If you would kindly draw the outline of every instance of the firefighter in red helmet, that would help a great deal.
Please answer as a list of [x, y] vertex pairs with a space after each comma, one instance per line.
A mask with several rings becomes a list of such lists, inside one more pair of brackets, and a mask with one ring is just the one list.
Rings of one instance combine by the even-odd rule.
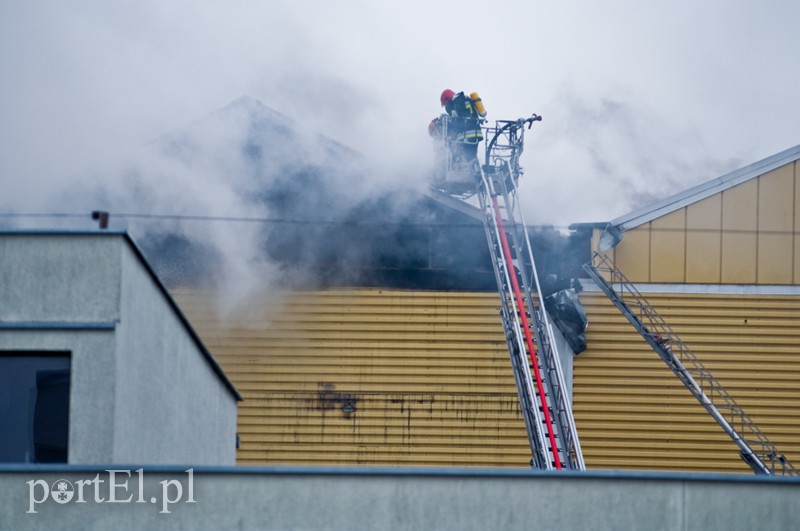
[[[445, 89], [440, 96], [440, 102], [443, 107], [447, 116], [447, 132], [448, 140], [454, 144], [456, 155], [463, 157], [464, 161], [468, 162], [477, 158], [478, 143], [484, 138], [481, 129], [482, 118], [474, 100], [463, 92], [456, 93], [450, 89]], [[432, 126], [429, 124], [429, 133]]]

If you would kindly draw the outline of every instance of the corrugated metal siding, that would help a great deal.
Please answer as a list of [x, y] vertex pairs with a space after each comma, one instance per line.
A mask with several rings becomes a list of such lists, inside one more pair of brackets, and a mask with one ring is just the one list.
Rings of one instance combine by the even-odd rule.
[[[689, 205], [654, 219], [625, 232], [624, 239], [609, 253], [612, 259], [631, 281], [646, 283], [702, 283], [800, 285], [798, 238], [800, 219], [800, 174], [797, 162], [792, 162]], [[593, 248], [597, 250], [600, 228], [593, 240]]]
[[[587, 468], [625, 468], [671, 470], [751, 472], [739, 457], [737, 447], [604, 295], [584, 292], [580, 295], [588, 313], [587, 350], [574, 359], [574, 412]], [[797, 467], [800, 463], [800, 296], [783, 296], [644, 294], [657, 310], [772, 441]]]
[[239, 407], [240, 448], [237, 457], [239, 464], [298, 464], [528, 467], [530, 451], [500, 322], [498, 295], [378, 290], [339, 290], [285, 294], [279, 303], [273, 296], [220, 319], [210, 294], [178, 289], [172, 294], [244, 398]]

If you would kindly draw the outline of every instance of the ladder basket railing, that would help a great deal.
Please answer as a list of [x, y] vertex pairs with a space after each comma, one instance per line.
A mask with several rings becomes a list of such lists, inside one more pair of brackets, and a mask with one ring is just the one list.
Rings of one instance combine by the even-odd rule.
[[757, 473], [799, 476], [798, 471], [767, 437], [739, 405], [725, 388], [711, 373], [692, 350], [686, 345], [657, 311], [606, 255], [595, 252], [590, 263], [583, 266], [586, 271], [688, 389], [737, 444], [742, 458]]

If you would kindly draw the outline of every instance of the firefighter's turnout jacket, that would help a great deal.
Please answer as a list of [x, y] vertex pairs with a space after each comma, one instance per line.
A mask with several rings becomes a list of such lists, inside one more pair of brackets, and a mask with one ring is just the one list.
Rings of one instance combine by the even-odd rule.
[[476, 144], [481, 141], [483, 137], [480, 126], [479, 115], [472, 100], [464, 92], [460, 92], [454, 96], [452, 100], [445, 105], [445, 110], [449, 117], [448, 131], [448, 135], [452, 140]]

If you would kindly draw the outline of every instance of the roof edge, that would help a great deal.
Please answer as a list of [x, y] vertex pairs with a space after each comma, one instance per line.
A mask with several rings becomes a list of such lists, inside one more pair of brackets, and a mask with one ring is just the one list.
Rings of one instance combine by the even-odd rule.
[[706, 198], [787, 164], [800, 160], [800, 145], [793, 147], [716, 178], [710, 180], [614, 219], [610, 221], [611, 225], [618, 227], [624, 231], [631, 229]]
[[130, 235], [126, 232], [122, 232], [122, 235], [137, 256], [147, 272], [165, 298], [168, 304], [172, 309], [187, 331], [193, 341], [200, 350], [203, 356], [209, 364], [214, 373], [220, 378], [223, 384], [234, 397], [238, 401], [243, 401], [242, 397], [214, 357], [205, 345], [184, 314], [151, 266], [138, 246]]
[[427, 187], [422, 190], [423, 194], [442, 205], [474, 219], [482, 224], [483, 222], [483, 217], [480, 209], [470, 204], [463, 200], [458, 199], [435, 188], [431, 187]]

